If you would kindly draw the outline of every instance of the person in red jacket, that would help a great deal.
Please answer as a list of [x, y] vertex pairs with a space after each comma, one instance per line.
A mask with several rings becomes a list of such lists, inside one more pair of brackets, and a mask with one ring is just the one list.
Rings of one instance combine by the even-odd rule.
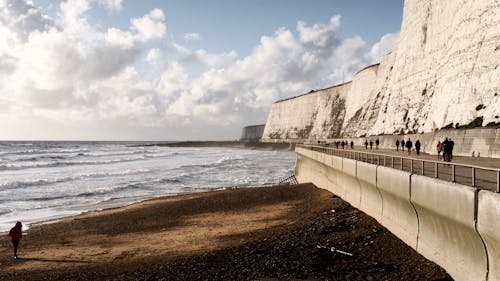
[[11, 238], [14, 249], [14, 258], [17, 259], [17, 253], [19, 242], [22, 237], [22, 223], [18, 221], [14, 227], [10, 230], [9, 235]]

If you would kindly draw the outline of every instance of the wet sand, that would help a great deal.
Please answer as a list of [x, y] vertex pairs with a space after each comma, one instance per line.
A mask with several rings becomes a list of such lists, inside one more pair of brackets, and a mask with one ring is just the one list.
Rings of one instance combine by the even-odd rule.
[[425, 259], [381, 226], [374, 220], [328, 192], [317, 188], [309, 183], [295, 186], [245, 188], [177, 196], [151, 200], [125, 207], [94, 212], [52, 223], [32, 227], [21, 241], [18, 261], [12, 258], [12, 247], [6, 236], [0, 243], [0, 280], [273, 280], [277, 279], [334, 280], [451, 280], [444, 270]]

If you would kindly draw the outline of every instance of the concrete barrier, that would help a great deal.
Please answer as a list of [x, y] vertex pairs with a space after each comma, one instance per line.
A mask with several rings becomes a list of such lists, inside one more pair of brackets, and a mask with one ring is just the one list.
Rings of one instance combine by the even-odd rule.
[[477, 228], [487, 248], [489, 269], [488, 280], [500, 280], [500, 224], [498, 221], [500, 217], [500, 194], [487, 191], [480, 191], [478, 198], [478, 207]]
[[356, 177], [356, 161], [351, 159], [342, 158], [342, 171], [339, 175], [339, 185], [343, 186], [345, 190], [344, 196], [342, 198], [356, 208], [360, 208], [361, 198], [361, 188], [358, 181]]
[[417, 244], [419, 225], [417, 214], [413, 206], [410, 202], [410, 173], [393, 169], [386, 167], [379, 166], [377, 169], [377, 186], [382, 198], [382, 214], [380, 222], [384, 226], [412, 248], [417, 249]]
[[300, 184], [301, 183], [310, 182], [316, 185], [317, 187], [325, 189], [337, 195], [342, 197], [343, 190], [342, 186], [338, 185], [338, 174], [340, 173], [331, 167], [317, 161], [312, 158], [316, 156], [312, 153], [310, 157], [300, 153], [302, 151], [297, 150], [297, 156], [296, 169], [295, 175]]
[[341, 185], [339, 180], [342, 169], [342, 158], [335, 156], [331, 156], [332, 160], [330, 167], [329, 173], [327, 176], [329, 181], [332, 185], [332, 192], [343, 199], [345, 196], [345, 186]]
[[377, 187], [377, 166], [372, 164], [361, 162], [357, 162], [356, 173], [360, 186], [361, 195], [360, 196], [360, 210], [361, 210], [375, 219], [380, 222], [382, 214], [382, 198], [380, 193]]
[[482, 241], [475, 229], [474, 211], [475, 207], [475, 193], [473, 188], [417, 175], [411, 175], [411, 202], [416, 209], [419, 221], [419, 231], [417, 251], [427, 258], [444, 267], [455, 280], [485, 280], [487, 273], [487, 258], [485, 249]]

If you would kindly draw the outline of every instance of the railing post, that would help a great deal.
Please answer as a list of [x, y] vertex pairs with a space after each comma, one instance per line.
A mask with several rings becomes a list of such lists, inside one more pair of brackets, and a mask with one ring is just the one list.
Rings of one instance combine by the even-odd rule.
[[384, 154], [383, 158], [384, 156], [383, 160], [384, 159], [383, 163], [385, 168], [386, 164], [386, 157]]
[[403, 170], [403, 157], [400, 158], [401, 161], [400, 166], [401, 170]]
[[451, 181], [454, 182], [455, 182], [455, 166], [456, 165], [452, 164], [451, 169], [452, 169], [451, 174], [451, 178], [452, 176]]
[[413, 173], [413, 161], [414, 160], [410, 159], [410, 173]]
[[395, 157], [391, 156], [391, 161], [392, 159], [391, 163], [392, 161], [391, 167], [394, 168], [394, 163]]
[[423, 176], [424, 174], [424, 160], [421, 160], [421, 170]]
[[497, 172], [497, 180], [496, 184], [497, 182], [496, 191], [498, 193], [500, 193], [500, 170], [498, 171]]
[[472, 186], [475, 187], [476, 185], [476, 172], [474, 166], [472, 169]]
[[438, 164], [439, 163], [435, 162], [435, 178], [438, 178]]

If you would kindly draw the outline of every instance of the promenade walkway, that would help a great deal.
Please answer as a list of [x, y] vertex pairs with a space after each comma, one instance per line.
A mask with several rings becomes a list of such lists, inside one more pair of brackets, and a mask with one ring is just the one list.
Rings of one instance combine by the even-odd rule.
[[444, 162], [435, 155], [431, 155], [424, 152], [419, 155], [413, 150], [409, 155], [407, 151], [396, 151], [396, 149], [376, 149], [375, 147], [366, 149], [364, 146], [356, 146], [352, 149], [337, 149], [332, 145], [306, 145], [301, 147], [323, 152], [329, 154], [393, 168], [425, 176], [437, 178], [483, 189], [500, 192], [500, 159], [479, 157], [454, 156], [451, 162]]

